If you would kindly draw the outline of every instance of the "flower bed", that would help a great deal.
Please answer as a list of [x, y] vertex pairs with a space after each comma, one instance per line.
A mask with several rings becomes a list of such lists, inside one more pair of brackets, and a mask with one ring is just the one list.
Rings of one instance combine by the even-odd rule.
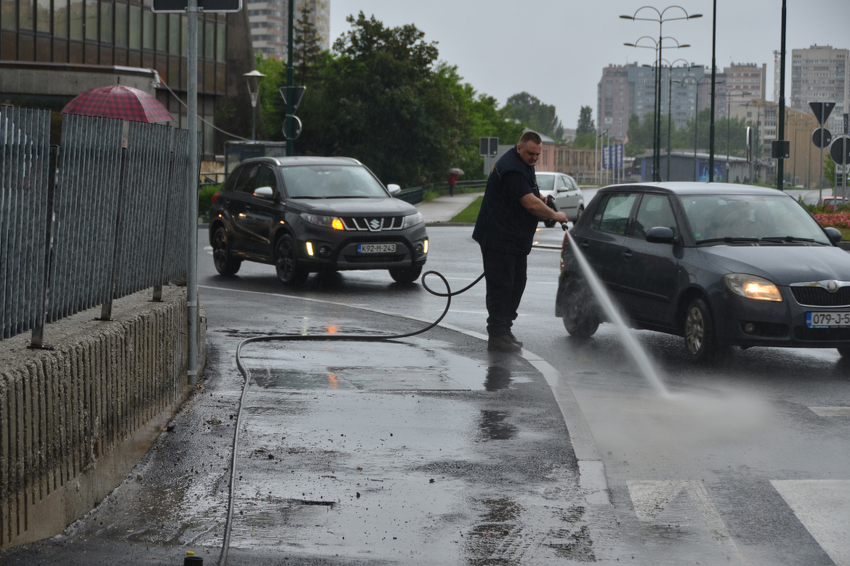
[[830, 227], [850, 229], [850, 212], [841, 212], [837, 213], [814, 213], [813, 216], [823, 227]]

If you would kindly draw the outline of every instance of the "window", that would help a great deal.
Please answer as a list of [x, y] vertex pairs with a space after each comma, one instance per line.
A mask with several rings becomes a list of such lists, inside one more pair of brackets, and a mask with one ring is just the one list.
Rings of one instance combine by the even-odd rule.
[[619, 234], [624, 234], [628, 223], [630, 213], [637, 198], [637, 194], [612, 194], [604, 196], [602, 201], [594, 213], [593, 225], [595, 229], [605, 232]]
[[675, 218], [668, 197], [664, 195], [654, 195], [646, 194], [642, 198], [636, 215], [633, 236], [637, 238], [646, 239], [646, 233], [650, 228], [657, 227], [667, 227], [673, 229], [675, 235], [677, 232]]

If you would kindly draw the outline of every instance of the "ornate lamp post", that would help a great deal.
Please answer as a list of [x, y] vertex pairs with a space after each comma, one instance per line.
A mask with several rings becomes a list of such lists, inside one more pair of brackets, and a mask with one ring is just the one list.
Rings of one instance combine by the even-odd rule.
[[[655, 99], [653, 139], [653, 181], [660, 181], [660, 127], [661, 99], [661, 59], [660, 55], [661, 49], [661, 45], [665, 39], [675, 41], [677, 49], [690, 47], [690, 44], [679, 44], [675, 38], [668, 36], [659, 38], [659, 42], [648, 36], [643, 36], [634, 43], [624, 43], [625, 46], [640, 48], [654, 48], [657, 54], [655, 66], [645, 65], [643, 66], [655, 68], [655, 77], [654, 81], [655, 91]], [[645, 45], [640, 45], [642, 39], [647, 39], [653, 42], [653, 46]]]
[[[698, 172], [697, 158], [698, 138], [698, 125], [699, 103], [699, 89], [702, 82], [711, 77], [708, 75], [704, 75], [701, 79], [696, 79], [691, 76], [684, 77], [681, 81], [675, 81], [681, 84], [688, 84], [688, 82], [695, 84], [695, 116], [694, 127], [695, 131], [694, 136], [694, 179], [695, 183], [699, 179]], [[686, 79], [692, 79], [689, 81]]]
[[[656, 137], [657, 146], [654, 153], [656, 165], [656, 176], [658, 176], [658, 170], [660, 166], [659, 154], [660, 148], [660, 137], [658, 133], [660, 129], [660, 114], [661, 106], [660, 83], [660, 71], [662, 59], [662, 54], [663, 32], [662, 34], [663, 23], [668, 21], [683, 20], [701, 18], [703, 14], [697, 14], [689, 15], [685, 9], [678, 5], [669, 6], [660, 12], [656, 7], [649, 6], [643, 6], [636, 11], [633, 15], [620, 15], [620, 18], [635, 21], [651, 21], [659, 23], [659, 38], [657, 44], [657, 56], [656, 61], [657, 65], [656, 80]], [[672, 9], [678, 9], [683, 15], [676, 17], [664, 17], [666, 12]], [[638, 15], [645, 10], [649, 10], [654, 11], [657, 17], [642, 17]]]
[[256, 140], [256, 131], [255, 127], [256, 123], [256, 108], [259, 96], [259, 83], [261, 78], [266, 76], [266, 75], [254, 69], [252, 72], [242, 74], [246, 79], [252, 107], [252, 141]]

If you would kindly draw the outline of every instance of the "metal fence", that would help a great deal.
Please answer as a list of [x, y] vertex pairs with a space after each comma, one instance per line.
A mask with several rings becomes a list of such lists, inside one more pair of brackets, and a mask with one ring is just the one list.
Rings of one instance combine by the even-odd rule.
[[50, 111], [0, 106], [0, 324], [0, 340], [32, 330], [32, 346], [42, 346], [44, 325], [100, 305], [102, 318], [109, 319], [113, 300], [153, 286], [154, 301], [159, 298], [163, 284], [186, 279], [189, 196], [186, 187], [189, 143], [188, 132], [162, 125], [130, 122], [87, 116], [63, 115], [60, 146], [50, 147]]
[[[417, 204], [424, 201], [426, 191], [432, 191], [440, 195], [449, 194], [449, 186], [447, 182], [442, 182], [404, 189], [396, 197], [412, 204]], [[485, 189], [487, 180], [458, 181], [456, 185], [455, 192], [473, 192], [482, 191]]]

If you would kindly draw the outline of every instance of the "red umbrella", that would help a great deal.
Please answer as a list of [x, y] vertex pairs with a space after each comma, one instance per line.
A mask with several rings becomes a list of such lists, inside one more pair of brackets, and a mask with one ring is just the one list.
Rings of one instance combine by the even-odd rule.
[[62, 113], [96, 116], [143, 122], [166, 122], [174, 119], [164, 106], [151, 95], [141, 90], [131, 87], [120, 85], [101, 86], [85, 91], [73, 99], [62, 109]]

